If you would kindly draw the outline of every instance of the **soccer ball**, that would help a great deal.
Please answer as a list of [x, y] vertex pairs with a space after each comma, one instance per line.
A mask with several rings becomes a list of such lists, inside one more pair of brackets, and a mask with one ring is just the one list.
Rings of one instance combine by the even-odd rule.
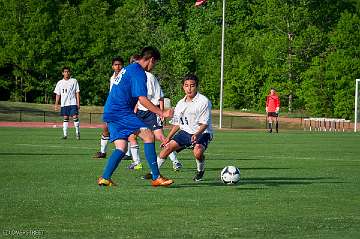
[[220, 178], [221, 176], [221, 181], [225, 184], [235, 184], [239, 182], [240, 180], [240, 170], [234, 166], [226, 166], [221, 172]]

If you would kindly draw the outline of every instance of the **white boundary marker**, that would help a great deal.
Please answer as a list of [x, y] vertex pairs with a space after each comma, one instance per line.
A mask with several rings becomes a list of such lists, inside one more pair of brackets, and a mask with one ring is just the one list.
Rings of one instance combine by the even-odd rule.
[[358, 101], [359, 93], [358, 95], [359, 86], [358, 86], [360, 82], [360, 79], [356, 79], [356, 83], [355, 96], [355, 113], [354, 128], [354, 132], [357, 132], [357, 125], [358, 115], [357, 117], [358, 113]]

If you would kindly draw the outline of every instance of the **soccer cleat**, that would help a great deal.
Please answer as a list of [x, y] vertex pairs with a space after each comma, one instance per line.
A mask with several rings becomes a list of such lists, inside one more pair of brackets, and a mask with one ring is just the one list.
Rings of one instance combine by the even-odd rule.
[[76, 139], [79, 140], [80, 140], [80, 133], [77, 133], [76, 135]]
[[101, 177], [100, 177], [97, 182], [99, 186], [116, 186], [116, 184], [110, 179], [108, 179], [108, 180]]
[[106, 153], [98, 152], [94, 155], [93, 159], [94, 158], [99, 158], [97, 159], [106, 158]]
[[65, 139], [63, 140], [67, 139], [67, 136], [64, 135], [61, 139]]
[[181, 167], [182, 169], [182, 164], [179, 162], [175, 162], [177, 163], [173, 163], [173, 167], [174, 171], [180, 171]]
[[202, 181], [203, 179], [204, 171], [197, 171], [195, 174], [194, 178], [192, 179], [197, 182], [199, 181]]
[[141, 163], [137, 163], [133, 162], [133, 164], [132, 162], [128, 168], [130, 170], [141, 170], [143, 168]]
[[156, 180], [152, 180], [151, 184], [153, 187], [162, 186], [171, 186], [169, 185], [173, 184], [174, 181], [170, 179], [168, 179], [160, 175]]
[[272, 129], [271, 129], [267, 132], [272, 133]]

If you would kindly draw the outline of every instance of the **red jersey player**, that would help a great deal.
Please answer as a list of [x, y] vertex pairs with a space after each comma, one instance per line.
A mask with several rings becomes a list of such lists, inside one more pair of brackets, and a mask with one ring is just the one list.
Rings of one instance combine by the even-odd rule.
[[270, 93], [267, 97], [266, 102], [266, 109], [268, 121], [269, 133], [272, 133], [272, 128], [273, 122], [275, 119], [276, 125], [276, 133], [278, 133], [278, 117], [280, 104], [280, 100], [274, 88], [271, 88]]

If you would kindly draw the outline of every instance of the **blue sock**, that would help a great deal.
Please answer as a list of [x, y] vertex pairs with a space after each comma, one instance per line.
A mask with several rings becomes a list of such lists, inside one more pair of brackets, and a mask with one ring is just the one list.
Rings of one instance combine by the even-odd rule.
[[151, 170], [152, 174], [152, 179], [154, 180], [158, 178], [160, 174], [157, 163], [157, 157], [155, 149], [155, 144], [153, 143], [144, 143], [144, 148], [145, 156]]
[[108, 160], [107, 164], [104, 170], [102, 177], [105, 179], [110, 179], [113, 173], [117, 167], [121, 160], [125, 154], [122, 150], [116, 149], [115, 149], [112, 154]]

